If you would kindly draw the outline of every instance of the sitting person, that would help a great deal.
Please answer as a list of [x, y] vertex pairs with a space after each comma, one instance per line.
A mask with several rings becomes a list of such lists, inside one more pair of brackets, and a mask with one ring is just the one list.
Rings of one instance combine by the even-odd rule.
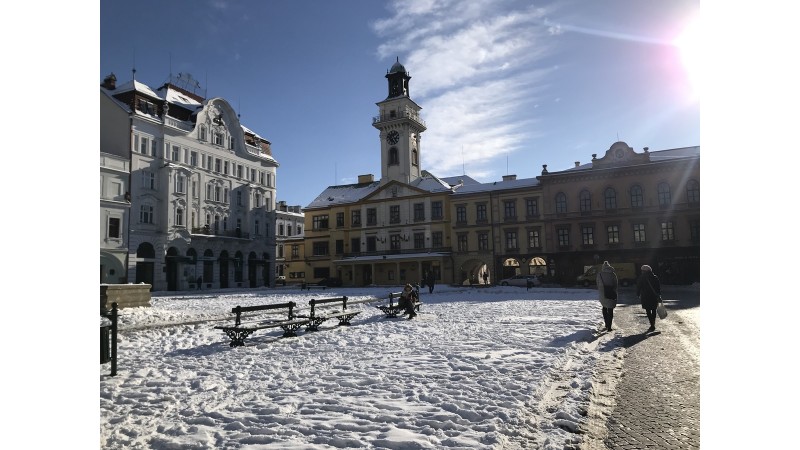
[[410, 318], [417, 316], [414, 310], [414, 302], [418, 300], [418, 296], [410, 284], [406, 284], [402, 292], [398, 303], [400, 307], [403, 307]]

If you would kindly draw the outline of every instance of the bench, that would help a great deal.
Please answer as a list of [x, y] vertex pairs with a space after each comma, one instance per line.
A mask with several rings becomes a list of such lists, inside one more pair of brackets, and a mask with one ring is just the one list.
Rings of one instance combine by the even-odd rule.
[[[230, 347], [244, 346], [244, 340], [251, 334], [257, 330], [278, 327], [282, 328], [284, 332], [282, 337], [291, 337], [296, 336], [296, 332], [300, 327], [309, 323], [309, 319], [305, 318], [298, 318], [294, 313], [294, 309], [297, 303], [291, 302], [283, 303], [253, 306], [237, 306], [230, 311], [236, 316], [234, 326], [216, 326], [215, 329], [221, 329], [231, 340]], [[262, 312], [267, 311], [286, 312], [287, 316], [286, 320], [266, 320], [258, 322], [252, 325], [242, 326], [242, 313], [251, 312]]]
[[[386, 316], [386, 318], [393, 318], [405, 311], [405, 307], [400, 306], [399, 302], [402, 292], [397, 292], [388, 294], [389, 305], [377, 305], [376, 308], [380, 309]], [[422, 302], [419, 299], [419, 294], [418, 287], [415, 287], [414, 290], [416, 294], [417, 298], [414, 302], [414, 310], [418, 312]], [[393, 303], [396, 298], [399, 303]]]
[[327, 286], [314, 283], [302, 283], [301, 286], [301, 290], [307, 290], [316, 289], [320, 289], [324, 290], [327, 289]]
[[[350, 320], [362, 311], [347, 311], [347, 296], [342, 297], [317, 299], [312, 299], [309, 301], [310, 311], [308, 318], [309, 322], [306, 326], [306, 331], [318, 331], [319, 325], [327, 320], [335, 318], [339, 320], [339, 325], [350, 325]], [[336, 307], [341, 306], [341, 310], [318, 314], [319, 305], [325, 305], [321, 308], [330, 307]]]

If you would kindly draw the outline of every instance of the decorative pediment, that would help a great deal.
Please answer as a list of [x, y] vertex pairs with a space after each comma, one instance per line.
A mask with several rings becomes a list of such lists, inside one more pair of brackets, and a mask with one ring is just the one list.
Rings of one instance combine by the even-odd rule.
[[610, 147], [601, 158], [597, 158], [597, 154], [592, 154], [592, 168], [605, 168], [644, 164], [650, 162], [650, 155], [646, 146], [643, 153], [636, 153], [633, 148], [624, 142], [618, 141], [611, 145]]
[[421, 194], [429, 194], [428, 192], [412, 186], [393, 180], [381, 187], [364, 198], [364, 200], [381, 200], [414, 196], [417, 196]]

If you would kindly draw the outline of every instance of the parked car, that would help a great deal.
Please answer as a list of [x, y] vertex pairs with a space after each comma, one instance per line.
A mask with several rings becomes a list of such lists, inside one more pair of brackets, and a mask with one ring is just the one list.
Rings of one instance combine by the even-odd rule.
[[538, 277], [534, 275], [517, 275], [512, 277], [500, 280], [498, 284], [502, 286], [511, 286], [528, 287], [528, 281], [531, 280], [534, 286], [539, 286], [542, 284]]
[[279, 284], [285, 286], [286, 284], [286, 277], [282, 275], [276, 277], [276, 285]]
[[342, 280], [338, 278], [332, 277], [327, 277], [329, 278], [324, 278], [316, 282], [316, 284], [323, 286], [332, 287], [338, 287], [342, 286]]

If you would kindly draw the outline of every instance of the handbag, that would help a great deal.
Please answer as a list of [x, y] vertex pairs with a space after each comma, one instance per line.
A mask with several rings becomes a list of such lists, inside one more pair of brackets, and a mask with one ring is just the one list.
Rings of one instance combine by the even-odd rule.
[[668, 314], [666, 309], [663, 304], [664, 303], [659, 302], [659, 303], [656, 310], [659, 318], [662, 319], [662, 320], [666, 318]]

